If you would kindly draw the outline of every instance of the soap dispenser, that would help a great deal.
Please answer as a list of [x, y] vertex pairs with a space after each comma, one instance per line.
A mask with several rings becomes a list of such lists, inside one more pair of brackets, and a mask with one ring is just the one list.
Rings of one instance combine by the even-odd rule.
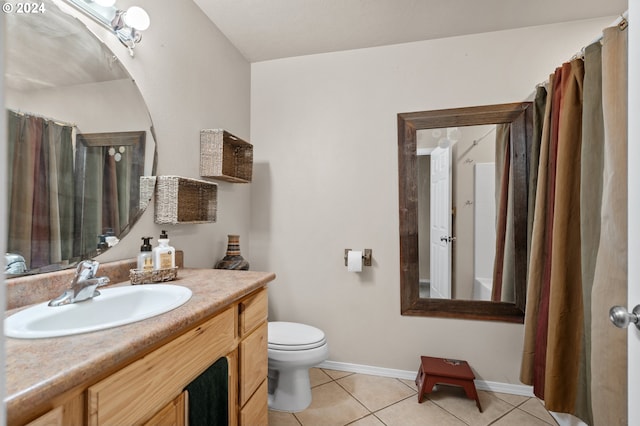
[[150, 243], [151, 237], [142, 237], [143, 243], [141, 247], [140, 253], [138, 256], [137, 265], [137, 269], [145, 271], [153, 270], [153, 261], [152, 248]]
[[106, 232], [105, 233], [105, 240], [109, 247], [111, 247], [115, 245], [119, 242], [119, 240], [115, 235], [115, 231], [111, 228], [107, 228]]
[[153, 249], [153, 259], [154, 269], [169, 269], [175, 267], [175, 251], [173, 247], [169, 246], [169, 238], [165, 230], [162, 231], [158, 240], [158, 246]]
[[106, 241], [106, 236], [102, 234], [100, 235], [98, 235], [99, 241], [97, 245], [97, 249], [99, 253], [109, 248], [109, 247]]

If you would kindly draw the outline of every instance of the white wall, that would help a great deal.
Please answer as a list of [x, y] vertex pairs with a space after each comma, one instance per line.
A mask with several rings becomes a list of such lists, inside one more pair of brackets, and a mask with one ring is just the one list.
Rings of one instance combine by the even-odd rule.
[[[114, 36], [93, 22], [87, 23], [122, 61], [138, 85], [149, 109], [156, 132], [158, 151], [158, 174], [199, 178], [199, 133], [201, 129], [223, 128], [241, 138], [249, 139], [250, 107], [250, 65], [192, 1], [169, 3], [150, 0], [119, 0], [118, 6], [125, 9], [134, 4], [145, 8], [151, 17], [151, 27], [146, 30], [133, 58]], [[137, 256], [143, 235], [152, 235], [156, 242], [161, 229], [167, 229], [173, 247], [184, 250], [186, 266], [211, 267], [225, 254], [228, 233], [241, 234], [241, 249], [248, 245], [250, 193], [248, 185], [218, 182], [218, 223], [191, 225], [155, 225], [154, 220], [154, 203], [150, 204], [140, 221], [120, 243], [98, 258], [101, 262]]]
[[[601, 29], [616, 18], [608, 18], [382, 47], [261, 62], [251, 65], [251, 140], [254, 145], [255, 174], [251, 189], [251, 215], [250, 260], [255, 269], [275, 271], [277, 279], [270, 287], [270, 319], [306, 322], [326, 331], [330, 347], [330, 360], [406, 370], [416, 370], [420, 354], [468, 359], [480, 379], [508, 383], [518, 383], [523, 327], [518, 324], [400, 316], [397, 148], [397, 113], [414, 111], [522, 101], [559, 65], [600, 34]], [[343, 260], [344, 248], [373, 249], [373, 266], [359, 274], [347, 272]]]
[[77, 125], [79, 131], [83, 133], [92, 133], [122, 131], [137, 131], [149, 129], [151, 123], [145, 102], [130, 79], [124, 79], [55, 88], [48, 88], [23, 92], [7, 89], [5, 96], [5, 107], [19, 111], [31, 113]]

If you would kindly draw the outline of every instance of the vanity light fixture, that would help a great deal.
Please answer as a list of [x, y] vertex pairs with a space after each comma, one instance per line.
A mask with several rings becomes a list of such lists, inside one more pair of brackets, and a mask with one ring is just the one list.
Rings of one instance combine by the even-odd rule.
[[96, 1], [94, 2], [103, 7], [110, 7], [114, 6], [116, 1], [114, 0], [94, 0]]
[[131, 56], [135, 56], [133, 50], [137, 43], [141, 42], [142, 36], [141, 31], [146, 30], [150, 25], [150, 20], [149, 16], [145, 10], [137, 6], [133, 6], [125, 10], [118, 9], [115, 4], [117, 0], [63, 0], [66, 2], [109, 29], [115, 34], [123, 45], [127, 47]]

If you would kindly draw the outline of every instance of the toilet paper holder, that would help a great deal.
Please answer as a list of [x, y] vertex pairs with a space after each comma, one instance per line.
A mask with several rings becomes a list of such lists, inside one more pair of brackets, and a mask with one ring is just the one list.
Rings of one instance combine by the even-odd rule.
[[[364, 248], [362, 257], [363, 259], [363, 265], [366, 266], [371, 266], [372, 264], [372, 249], [365, 249]], [[348, 248], [344, 250], [344, 258], [345, 266], [348, 266], [348, 254], [352, 249]]]

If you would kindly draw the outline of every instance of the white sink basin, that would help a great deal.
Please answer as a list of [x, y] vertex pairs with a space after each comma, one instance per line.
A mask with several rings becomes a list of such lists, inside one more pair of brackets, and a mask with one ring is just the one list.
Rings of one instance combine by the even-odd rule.
[[191, 297], [192, 293], [190, 289], [181, 286], [164, 284], [150, 284], [100, 289], [100, 296], [78, 303], [55, 307], [49, 307], [47, 302], [30, 307], [16, 313], [5, 319], [4, 324], [5, 335], [9, 337], [28, 339], [45, 338], [72, 335], [106, 329], [132, 323], [162, 314], [178, 307], [187, 302]]

